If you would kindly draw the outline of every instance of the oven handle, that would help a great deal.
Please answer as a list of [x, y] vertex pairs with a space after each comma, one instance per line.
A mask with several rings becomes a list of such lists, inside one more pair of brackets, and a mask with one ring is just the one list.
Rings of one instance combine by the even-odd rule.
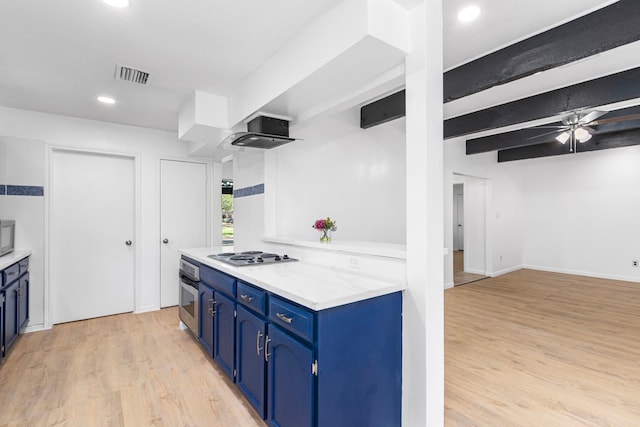
[[183, 274], [180, 274], [180, 280], [186, 284], [191, 286], [197, 289], [199, 288], [199, 281], [195, 281]]

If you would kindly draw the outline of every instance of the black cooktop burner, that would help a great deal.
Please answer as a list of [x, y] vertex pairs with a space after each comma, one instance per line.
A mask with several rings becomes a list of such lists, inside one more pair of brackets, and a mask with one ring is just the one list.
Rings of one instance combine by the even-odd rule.
[[290, 258], [287, 254], [281, 255], [273, 253], [268, 253], [260, 251], [244, 251], [239, 253], [231, 252], [221, 253], [207, 256], [210, 258], [236, 266], [261, 265], [285, 262], [294, 261], [298, 259]]

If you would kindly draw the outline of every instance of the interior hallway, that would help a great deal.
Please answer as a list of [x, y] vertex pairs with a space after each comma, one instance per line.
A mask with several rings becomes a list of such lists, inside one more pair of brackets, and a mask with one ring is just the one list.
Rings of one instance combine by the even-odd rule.
[[464, 271], [464, 251], [460, 250], [453, 251], [454, 257], [453, 271], [454, 275], [454, 286], [456, 286], [473, 282], [486, 278], [487, 276], [472, 273], [468, 273]]

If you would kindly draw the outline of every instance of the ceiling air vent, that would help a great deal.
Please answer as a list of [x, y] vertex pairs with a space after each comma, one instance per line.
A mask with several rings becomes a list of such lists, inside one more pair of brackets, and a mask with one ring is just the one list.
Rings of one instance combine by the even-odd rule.
[[120, 64], [116, 64], [115, 79], [118, 80], [126, 81], [138, 84], [145, 85], [149, 84], [149, 73], [141, 70], [130, 67]]

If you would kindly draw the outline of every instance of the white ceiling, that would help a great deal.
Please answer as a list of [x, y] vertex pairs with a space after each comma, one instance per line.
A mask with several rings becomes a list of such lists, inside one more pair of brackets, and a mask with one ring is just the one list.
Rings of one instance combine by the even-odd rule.
[[[342, 0], [272, 0], [268, 2], [253, 0], [133, 0], [130, 9], [114, 9], [97, 0], [1, 0], [0, 5], [0, 105], [172, 131], [177, 130], [178, 112], [189, 93], [196, 89], [223, 95], [229, 95], [253, 72], [282, 45], [322, 12], [338, 4]], [[599, 0], [444, 0], [444, 67], [450, 68], [612, 2]], [[113, 79], [116, 62], [151, 72], [150, 84], [144, 87]], [[455, 17], [459, 8], [472, 2], [483, 8], [479, 21], [467, 24], [458, 23]], [[103, 93], [118, 99], [117, 105], [100, 105], [94, 99]], [[395, 0], [408, 8], [415, 4], [416, 0]]]

